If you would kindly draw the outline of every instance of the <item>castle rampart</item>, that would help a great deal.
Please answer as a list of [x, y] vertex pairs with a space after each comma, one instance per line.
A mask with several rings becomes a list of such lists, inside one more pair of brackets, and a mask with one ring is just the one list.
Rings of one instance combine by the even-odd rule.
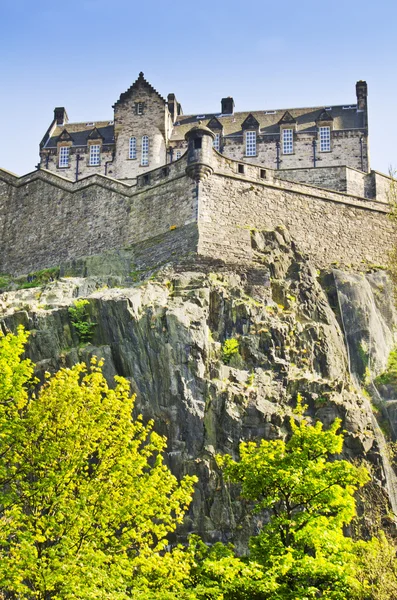
[[[282, 173], [227, 158], [212, 148], [213, 133], [200, 125], [187, 134], [189, 151], [177, 161], [141, 175], [131, 185], [100, 175], [88, 177], [75, 183], [44, 170], [40, 170], [20, 178], [0, 170], [1, 252], [0, 272], [17, 275], [72, 262], [87, 256], [100, 255], [110, 250], [123, 251], [128, 247], [131, 268], [147, 268], [194, 253], [230, 262], [253, 260], [249, 229], [271, 229], [281, 225], [286, 227], [304, 252], [308, 253], [316, 265], [321, 268], [337, 264], [365, 270], [369, 265], [386, 263], [393, 236], [386, 200], [388, 177], [375, 173], [367, 174], [343, 167], [321, 168], [302, 175], [303, 170], [291, 169]], [[383, 193], [375, 194], [383, 185]], [[298, 180], [304, 176], [306, 184]], [[338, 189], [326, 189], [327, 185]]]

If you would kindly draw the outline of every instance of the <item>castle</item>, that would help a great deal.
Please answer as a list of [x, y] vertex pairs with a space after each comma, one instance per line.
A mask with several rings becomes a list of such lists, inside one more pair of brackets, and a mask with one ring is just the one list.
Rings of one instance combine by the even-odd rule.
[[37, 171], [20, 177], [0, 169], [0, 272], [15, 276], [59, 265], [62, 272], [95, 273], [95, 264], [105, 264], [101, 257], [112, 255], [108, 272], [144, 271], [184, 257], [214, 259], [235, 264], [255, 264], [255, 230], [284, 226], [320, 269], [338, 263], [362, 271], [375, 264], [385, 264], [393, 238], [387, 199], [390, 182], [388, 177], [369, 169], [367, 99], [367, 85], [363, 80], [356, 83], [356, 104], [299, 109], [235, 112], [233, 97], [222, 98], [220, 113], [185, 116], [174, 94], [168, 94], [167, 102], [141, 75], [115, 104], [113, 121], [69, 124], [65, 108], [55, 108], [53, 120], [40, 145], [40, 163]]
[[142, 72], [133, 84], [115, 103], [113, 120], [70, 124], [64, 107], [55, 108], [54, 117], [40, 145], [40, 167], [74, 180], [98, 173], [129, 182], [144, 173], [179, 159], [187, 149], [186, 134], [201, 120], [214, 134], [213, 147], [225, 156], [240, 161], [245, 161], [273, 169], [324, 167], [345, 165], [365, 172], [369, 172], [367, 98], [367, 84], [363, 80], [356, 83], [356, 103], [337, 106], [244, 112], [235, 112], [233, 97], [222, 98], [219, 112], [210, 114], [184, 115], [180, 104], [173, 93], [168, 94], [167, 101], [148, 83]]

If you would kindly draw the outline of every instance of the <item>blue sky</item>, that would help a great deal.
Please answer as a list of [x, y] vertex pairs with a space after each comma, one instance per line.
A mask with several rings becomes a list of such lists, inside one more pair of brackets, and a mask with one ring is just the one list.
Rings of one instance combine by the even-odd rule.
[[199, 3], [176, 0], [169, 2], [153, 0], [70, 0], [63, 2], [40, 0], [0, 0], [0, 120], [2, 135], [0, 147], [0, 167], [21, 174], [33, 170], [38, 161], [38, 145], [52, 119], [54, 106], [65, 106], [71, 121], [93, 121], [112, 118], [112, 105], [136, 78], [140, 70], [163, 96], [173, 91], [187, 113], [218, 111], [221, 97], [233, 95], [237, 111], [350, 103], [355, 103], [355, 81], [366, 79], [369, 87], [370, 152], [372, 168], [385, 172], [391, 164], [397, 168], [397, 120], [393, 114], [397, 91], [396, 69], [397, 45], [397, 2], [350, 1], [316, 2], [309, 0], [274, 2], [252, 0], [220, 2], [203, 0]]

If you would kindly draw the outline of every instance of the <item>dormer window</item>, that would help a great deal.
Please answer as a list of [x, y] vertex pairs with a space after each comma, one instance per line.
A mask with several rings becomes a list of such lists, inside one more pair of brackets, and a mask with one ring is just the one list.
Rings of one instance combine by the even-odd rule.
[[59, 150], [59, 167], [61, 168], [65, 168], [69, 166], [69, 147], [67, 146], [61, 146]]
[[256, 131], [246, 131], [245, 148], [245, 152], [246, 156], [256, 156]]
[[136, 159], [137, 157], [137, 150], [136, 137], [130, 137], [129, 142], [129, 159]]
[[89, 165], [92, 166], [96, 166], [100, 165], [100, 145], [94, 144], [93, 144], [89, 146]]
[[135, 102], [135, 106], [136, 114], [139, 115], [143, 115], [144, 111], [144, 103], [142, 102], [137, 102], [136, 104]]
[[285, 128], [283, 129], [282, 130], [282, 150], [283, 154], [293, 154], [293, 129]]
[[144, 166], [148, 166], [149, 162], [149, 139], [147, 135], [143, 135], [145, 136], [142, 136], [141, 155], [141, 165]]
[[331, 150], [331, 128], [328, 126], [322, 126], [318, 128], [320, 129], [319, 130], [320, 152], [330, 152]]
[[216, 149], [219, 153], [220, 149], [220, 133], [216, 133], [213, 141], [213, 145], [214, 149]]

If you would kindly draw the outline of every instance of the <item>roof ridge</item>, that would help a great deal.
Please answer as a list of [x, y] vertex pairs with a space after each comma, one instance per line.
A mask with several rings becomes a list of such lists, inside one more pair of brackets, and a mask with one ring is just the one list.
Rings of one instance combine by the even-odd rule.
[[141, 71], [138, 77], [128, 89], [120, 95], [119, 99], [115, 103], [112, 108], [115, 108], [119, 104], [123, 102], [129, 96], [133, 90], [137, 88], [139, 84], [142, 84], [150, 90], [159, 96], [162, 101], [166, 104], [166, 101], [161, 95], [144, 77], [144, 73]]

